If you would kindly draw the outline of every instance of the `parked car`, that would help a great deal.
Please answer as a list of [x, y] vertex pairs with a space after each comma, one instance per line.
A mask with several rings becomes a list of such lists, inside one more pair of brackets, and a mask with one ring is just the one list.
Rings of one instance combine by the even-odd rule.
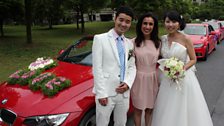
[[214, 50], [216, 49], [217, 44], [216, 33], [211, 25], [207, 24], [204, 24], [197, 23], [193, 24], [187, 24], [184, 30], [182, 31], [190, 37], [193, 43], [195, 51], [197, 58], [202, 58], [203, 60], [207, 60], [208, 54], [209, 54]]
[[224, 25], [224, 21], [222, 20], [217, 21], [220, 22], [223, 27]]
[[[48, 69], [48, 70], [44, 72], [50, 72], [55, 74], [58, 76], [62, 76], [67, 78], [71, 80], [71, 86], [52, 97], [45, 96], [41, 91], [31, 91], [28, 86], [22, 86], [18, 84], [13, 85], [9, 85], [7, 82], [3, 82], [0, 86], [0, 126], [6, 126], [10, 125], [17, 126], [78, 126], [96, 126], [95, 111], [95, 98], [92, 92], [93, 85], [92, 64], [92, 55], [91, 51], [93, 36], [90, 37], [85, 37], [81, 39], [76, 43], [71, 45], [65, 50], [61, 50], [59, 55], [57, 59], [58, 64], [56, 67]], [[133, 111], [130, 109], [130, 113]]]
[[218, 41], [218, 45], [224, 38], [224, 27], [221, 22], [215, 21], [210, 21], [206, 22], [202, 22], [205, 23], [210, 24], [214, 29], [216, 33]]

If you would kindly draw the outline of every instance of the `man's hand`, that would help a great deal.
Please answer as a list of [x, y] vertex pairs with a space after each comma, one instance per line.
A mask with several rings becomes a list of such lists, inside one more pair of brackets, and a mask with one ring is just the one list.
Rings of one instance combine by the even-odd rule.
[[116, 88], [116, 92], [122, 94], [129, 89], [128, 85], [126, 83], [122, 83]]
[[108, 98], [100, 98], [102, 99], [98, 99], [100, 104], [103, 106], [106, 106], [108, 103]]

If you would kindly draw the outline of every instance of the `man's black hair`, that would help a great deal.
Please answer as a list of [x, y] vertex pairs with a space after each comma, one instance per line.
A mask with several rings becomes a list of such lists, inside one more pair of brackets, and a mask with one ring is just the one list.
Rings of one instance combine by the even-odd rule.
[[116, 15], [114, 16], [118, 17], [120, 13], [123, 13], [129, 16], [133, 19], [134, 15], [133, 11], [130, 7], [124, 6], [119, 7], [116, 11]]

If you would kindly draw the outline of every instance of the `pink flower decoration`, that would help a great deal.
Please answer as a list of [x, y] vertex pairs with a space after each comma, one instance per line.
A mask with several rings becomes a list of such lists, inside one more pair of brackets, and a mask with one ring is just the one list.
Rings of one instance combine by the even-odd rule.
[[53, 90], [53, 86], [51, 84], [47, 83], [45, 86], [50, 89]]
[[67, 78], [61, 77], [59, 77], [60, 81], [64, 82], [66, 79]]
[[60, 85], [62, 83], [58, 82], [54, 82], [55, 85]]

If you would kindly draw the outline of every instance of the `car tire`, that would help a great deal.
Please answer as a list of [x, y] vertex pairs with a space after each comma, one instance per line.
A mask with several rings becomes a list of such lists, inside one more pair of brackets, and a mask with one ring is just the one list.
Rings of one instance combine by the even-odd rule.
[[205, 56], [203, 57], [203, 61], [206, 61], [208, 56], [208, 52], [209, 48], [208, 50], [209, 46], [207, 46], [206, 49]]
[[[96, 110], [94, 109], [92, 109], [88, 112], [87, 112], [81, 121], [79, 125], [80, 126], [96, 126]], [[113, 126], [113, 120], [112, 116], [113, 118], [112, 114], [111, 117], [110, 122], [108, 126]]]
[[213, 52], [214, 50], [215, 52], [218, 44], [218, 40], [217, 42], [214, 46]]
[[80, 126], [96, 126], [96, 114], [95, 109], [92, 109], [88, 112], [87, 112], [81, 121], [79, 125]]

